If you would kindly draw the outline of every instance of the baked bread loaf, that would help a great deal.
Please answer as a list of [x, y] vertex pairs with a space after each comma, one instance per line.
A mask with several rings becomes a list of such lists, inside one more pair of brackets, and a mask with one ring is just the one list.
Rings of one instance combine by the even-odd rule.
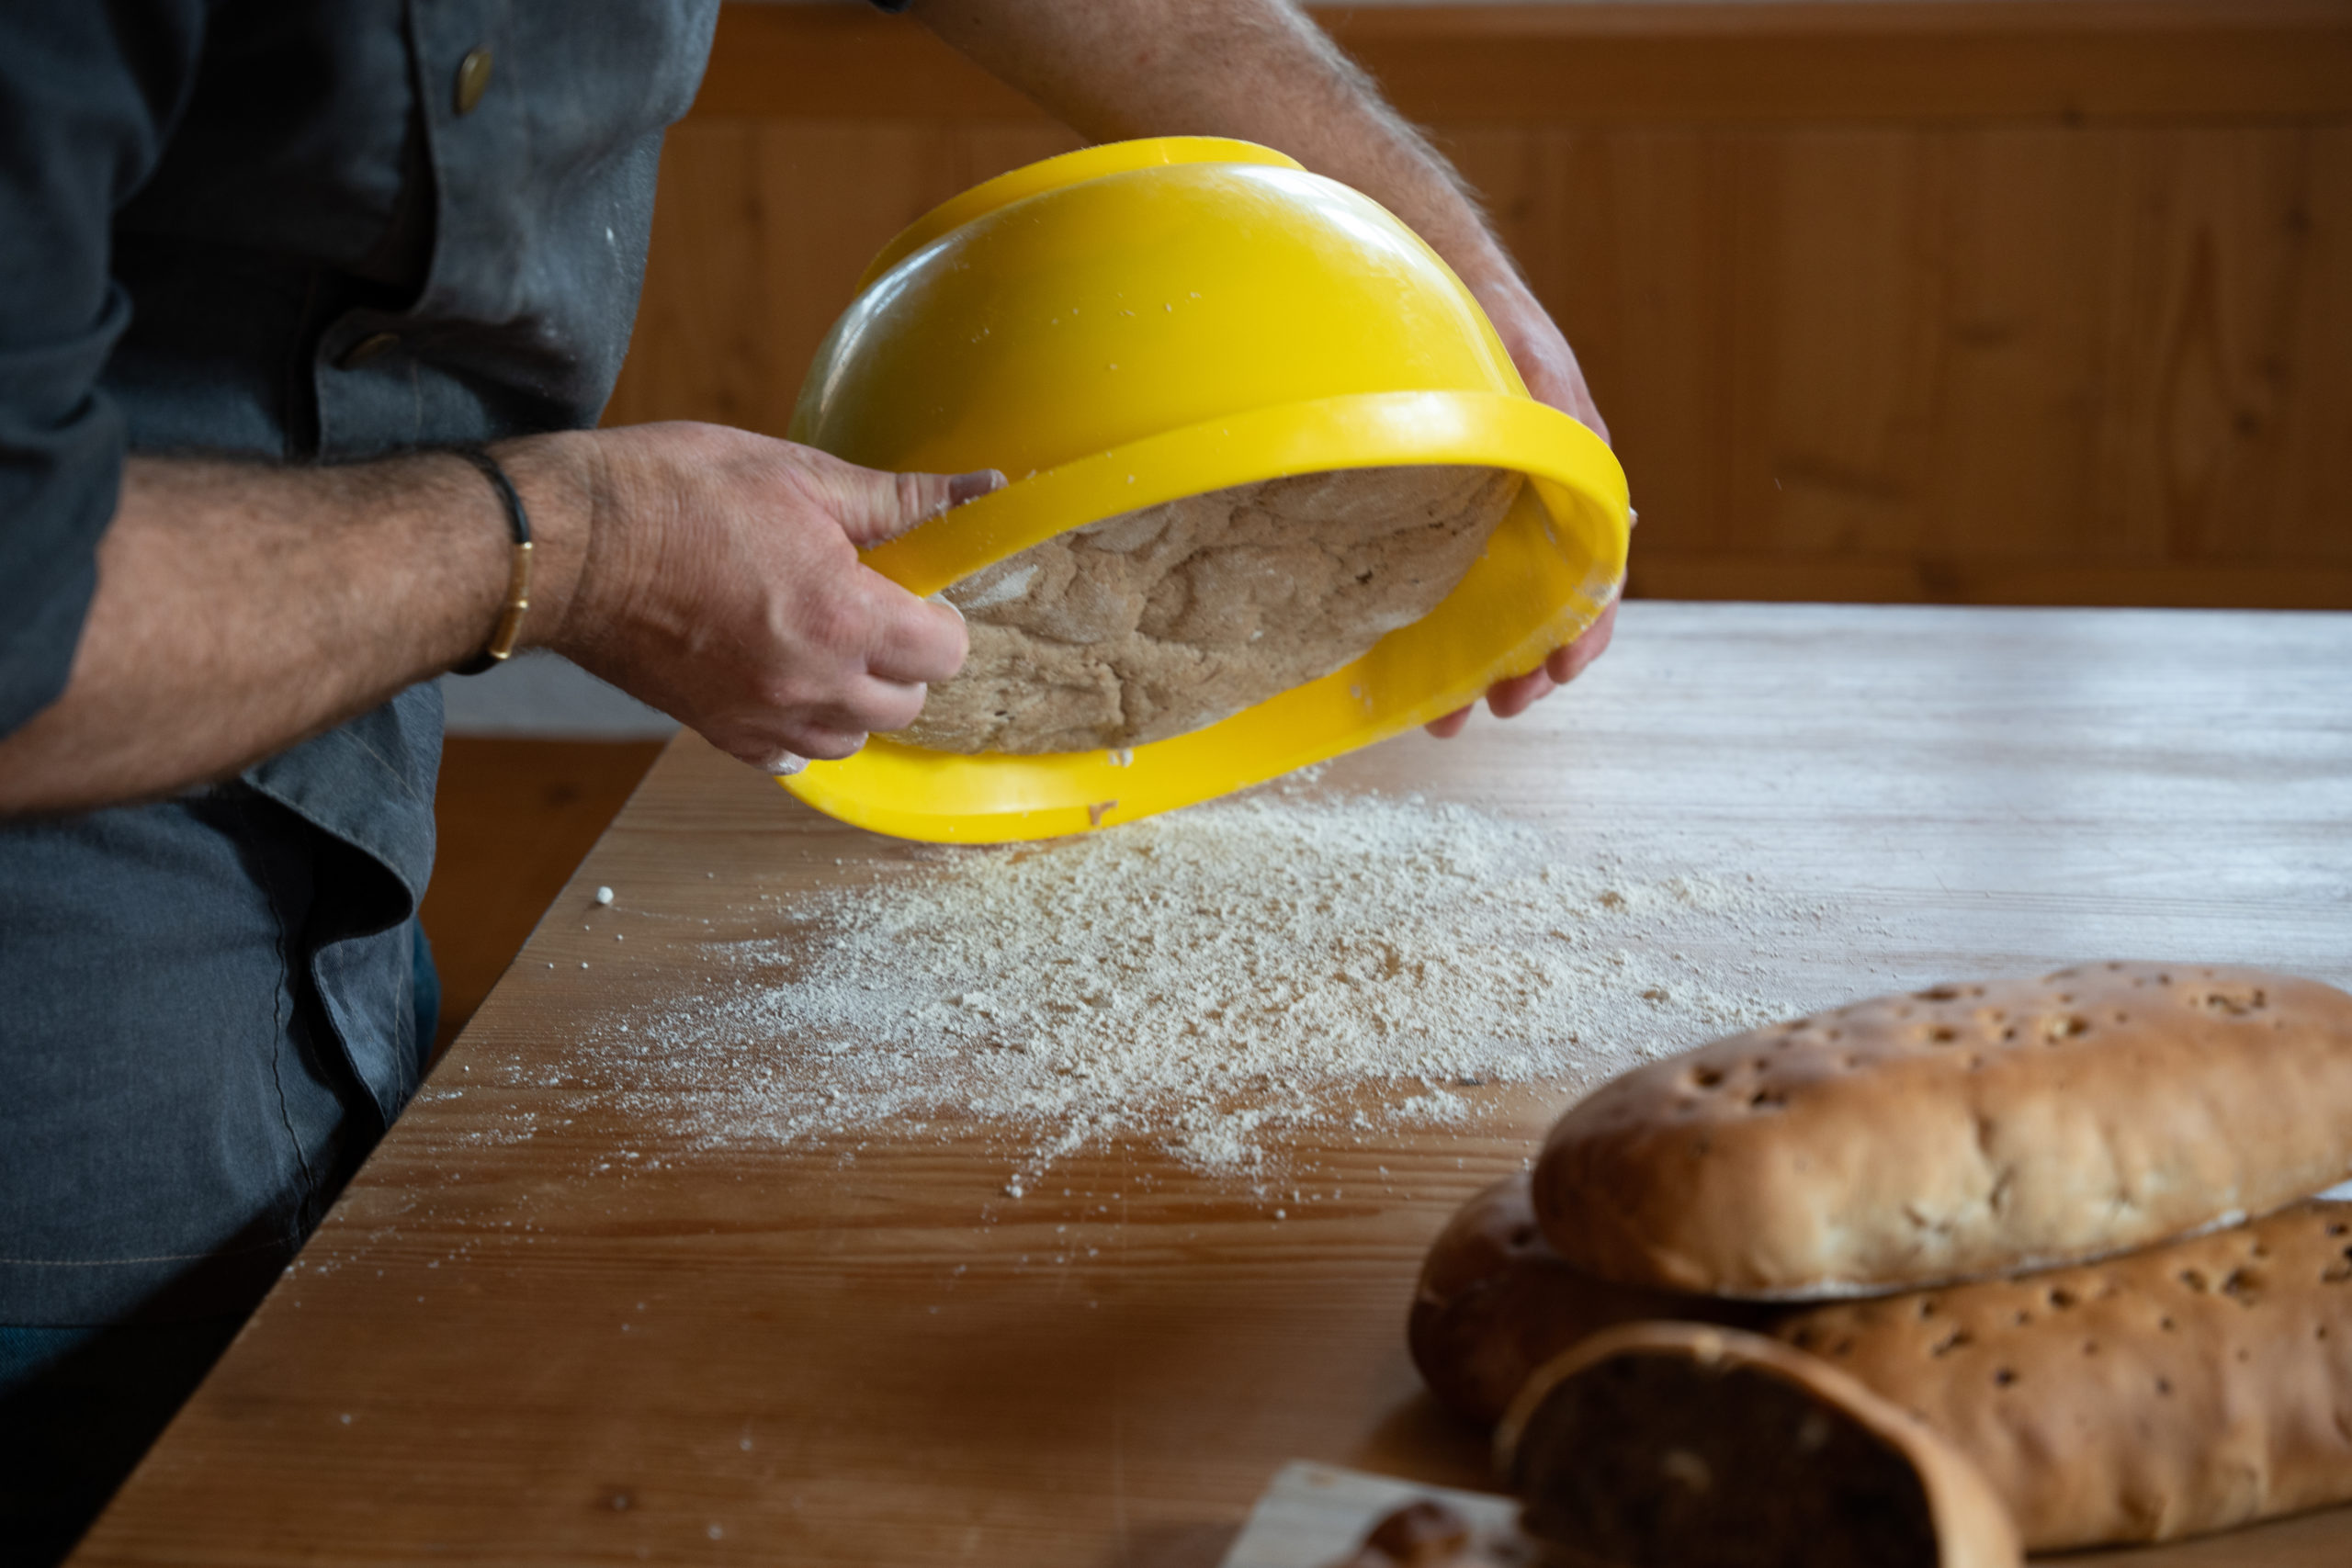
[[1521, 1173], [1488, 1186], [1456, 1212], [1426, 1254], [1408, 1321], [1408, 1340], [1415, 1363], [1437, 1401], [1482, 1427], [1492, 1427], [1533, 1371], [1601, 1328], [1638, 1320], [1669, 1318], [1762, 1328], [1786, 1312], [1758, 1303], [1612, 1285], [1570, 1268], [1554, 1252], [1535, 1224], [1528, 1174]]
[[1523, 1175], [1488, 1187], [1456, 1213], [1426, 1258], [1409, 1334], [1414, 1359], [1436, 1398], [1469, 1419], [1490, 1425], [1538, 1369], [1602, 1329], [1658, 1313], [1743, 1323], [1823, 1358], [1926, 1422], [1975, 1463], [2033, 1551], [2172, 1540], [2352, 1498], [2352, 1203], [2301, 1202], [2249, 1224], [2074, 1268], [1850, 1302], [1782, 1306], [1610, 1287], [1566, 1267], [1534, 1228]]
[[1616, 1568], [2009, 1568], [2019, 1562], [2018, 1540], [1997, 1499], [1971, 1464], [1926, 1425], [1830, 1365], [1777, 1340], [1715, 1325], [1645, 1322], [1605, 1331], [1540, 1370], [1516, 1400], [1498, 1436], [1498, 1461], [1510, 1487], [1522, 1501], [1521, 1529], [1545, 1544], [1556, 1563]]
[[1973, 1460], [2010, 1509], [2029, 1550], [2055, 1551], [2100, 1543], [2160, 1541], [2352, 1499], [2352, 1204], [2315, 1201], [2298, 1204], [2252, 1224], [2093, 1264], [2024, 1277], [1815, 1308], [1783, 1319], [1775, 1337], [1818, 1355], [1924, 1420]]
[[2112, 1254], [2268, 1211], [2340, 1181], [2352, 1168], [2352, 997], [2315, 981], [2247, 968], [2109, 963], [2059, 971], [2037, 980], [1939, 986], [1727, 1038], [1620, 1077], [1572, 1108], [1552, 1132], [1534, 1171], [1533, 1203], [1546, 1236], [1568, 1264], [1620, 1284], [1777, 1300], [1875, 1292]]
[[920, 718], [894, 738], [938, 751], [1046, 753], [1133, 747], [1195, 729], [1349, 663], [1387, 633], [1421, 618], [1458, 584], [1522, 488], [1521, 475], [1481, 467], [1409, 467], [1351, 469], [1283, 478], [1179, 500], [1090, 525], [1034, 546], [948, 588], [944, 596], [967, 616], [971, 644], [963, 671], [931, 689]]

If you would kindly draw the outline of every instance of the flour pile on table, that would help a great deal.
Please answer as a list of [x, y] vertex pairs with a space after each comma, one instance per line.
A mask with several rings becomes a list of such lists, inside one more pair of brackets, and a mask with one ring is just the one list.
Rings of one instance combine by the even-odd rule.
[[[1741, 880], [1637, 869], [1582, 840], [1572, 853], [1540, 829], [1457, 806], [1372, 796], [1316, 801], [1265, 792], [1053, 845], [944, 852], [938, 863], [811, 904], [779, 905], [791, 922], [772, 940], [719, 946], [719, 985], [662, 1017], [632, 1019], [599, 1042], [634, 1111], [713, 1146], [888, 1130], [896, 1137], [976, 1117], [1001, 1124], [1018, 1181], [1063, 1154], [1113, 1135], [1147, 1138], [1207, 1171], [1253, 1168], [1271, 1128], [1427, 1125], [1473, 1115], [1472, 1087], [1498, 1082], [1589, 1086], [1654, 1055], [1801, 1010], [1768, 993], [1752, 951], [1817, 916]], [[1717, 955], [1704, 965], [1681, 948], [1704, 944]]]

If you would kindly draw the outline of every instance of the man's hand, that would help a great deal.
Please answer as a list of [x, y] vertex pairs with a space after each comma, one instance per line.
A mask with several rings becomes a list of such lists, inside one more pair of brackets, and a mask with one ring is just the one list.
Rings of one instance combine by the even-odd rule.
[[1497, 330], [1532, 395], [1538, 400], [1568, 413], [1607, 442], [1610, 434], [1569, 344], [1539, 301], [1505, 263], [1502, 274], [1469, 284]]
[[[1607, 441], [1609, 434], [1570, 346], [1552, 319], [1515, 274], [1507, 270], [1489, 283], [1471, 285], [1534, 398], [1568, 413]], [[1487, 694], [1487, 707], [1497, 717], [1511, 718], [1577, 677], [1609, 648], [1617, 608], [1613, 599], [1595, 622], [1566, 645], [1555, 650], [1535, 671], [1495, 683]], [[1447, 739], [1462, 732], [1473, 710], [1464, 706], [1426, 726], [1431, 735]]]
[[994, 471], [957, 476], [883, 473], [848, 464], [811, 448], [719, 426], [676, 423], [608, 429], [593, 436], [592, 520], [576, 588], [542, 639], [595, 673], [671, 714], [741, 761], [775, 772], [795, 772], [803, 759], [840, 759], [858, 750], [868, 732], [903, 728], [920, 712], [928, 683], [954, 676], [967, 649], [964, 620], [951, 606], [917, 599], [861, 563], [856, 553], [1004, 483]]
[[[126, 468], [121, 504], [99, 550], [98, 582], [65, 693], [0, 743], [0, 817], [85, 810], [157, 796], [225, 776], [371, 707], [478, 650], [498, 617], [511, 552], [495, 495], [470, 465], [452, 456], [424, 454], [322, 468], [136, 457]], [[534, 521], [535, 581], [524, 637], [558, 648], [638, 696], [666, 709], [744, 761], [778, 771], [855, 751], [867, 731], [902, 727], [920, 710], [926, 686], [960, 668], [967, 635], [955, 610], [918, 600], [863, 566], [856, 552], [1003, 482], [993, 471], [954, 478], [876, 473], [790, 444], [711, 425], [672, 424], [526, 437], [496, 447]]]

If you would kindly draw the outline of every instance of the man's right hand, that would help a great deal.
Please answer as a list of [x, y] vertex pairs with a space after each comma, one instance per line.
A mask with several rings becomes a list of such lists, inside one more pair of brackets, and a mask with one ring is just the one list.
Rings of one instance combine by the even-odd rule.
[[[0, 741], [0, 817], [79, 811], [164, 795], [237, 771], [362, 712], [479, 650], [500, 614], [511, 551], [495, 494], [468, 462], [425, 452], [349, 465], [279, 466], [215, 459], [134, 457], [125, 464], [120, 504], [97, 552], [97, 581], [63, 694]], [[952, 478], [877, 473], [792, 444], [720, 427], [681, 423], [552, 434], [502, 443], [495, 451], [522, 492], [533, 523], [535, 581], [523, 633], [672, 714], [743, 761], [775, 770], [855, 751], [868, 731], [902, 728], [920, 711], [926, 685], [960, 669], [967, 634], [955, 610], [916, 599], [860, 563], [857, 552], [1003, 482], [994, 472]]]
[[528, 632], [594, 673], [676, 717], [738, 759], [773, 772], [795, 771], [802, 759], [840, 759], [858, 750], [868, 732], [901, 728], [920, 712], [928, 683], [954, 676], [967, 650], [963, 617], [944, 603], [920, 600], [861, 563], [856, 553], [1003, 484], [1001, 474], [893, 474], [857, 467], [809, 447], [724, 427], [689, 423], [610, 428], [584, 437], [589, 521], [574, 579], [557, 614]]

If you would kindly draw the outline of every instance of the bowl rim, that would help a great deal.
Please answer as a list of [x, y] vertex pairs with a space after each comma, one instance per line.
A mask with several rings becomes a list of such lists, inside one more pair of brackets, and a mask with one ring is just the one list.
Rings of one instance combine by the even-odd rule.
[[850, 824], [898, 837], [935, 842], [1006, 843], [1092, 831], [1228, 793], [1412, 728], [1476, 701], [1496, 681], [1525, 672], [1596, 620], [1622, 589], [1631, 521], [1625, 476], [1605, 442], [1570, 416], [1524, 395], [1464, 389], [1354, 394], [1263, 408], [1168, 432], [1036, 473], [956, 511], [953, 529], [925, 525], [865, 554], [866, 564], [913, 592], [928, 594], [1067, 529], [1170, 500], [1289, 475], [1366, 467], [1455, 464], [1516, 470], [1530, 480], [1463, 581], [1427, 616], [1386, 635], [1351, 663], [1196, 730], [1127, 750], [1042, 754], [937, 752], [877, 737], [847, 760], [816, 762], [778, 783], [797, 799]]

